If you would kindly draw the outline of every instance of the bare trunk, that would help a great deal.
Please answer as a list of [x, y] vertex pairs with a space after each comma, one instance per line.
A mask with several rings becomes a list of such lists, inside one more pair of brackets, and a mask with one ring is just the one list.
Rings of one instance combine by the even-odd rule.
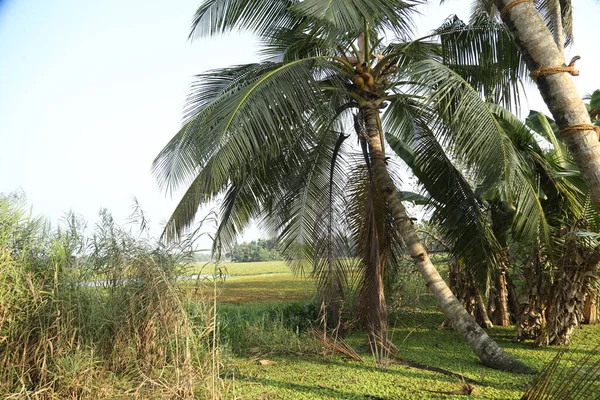
[[399, 233], [405, 242], [410, 255], [425, 280], [427, 286], [433, 293], [446, 316], [452, 321], [452, 325], [464, 338], [476, 354], [485, 365], [493, 368], [515, 372], [529, 373], [533, 372], [530, 368], [503, 351], [472, 318], [453, 294], [432, 263], [417, 234], [416, 230], [407, 214], [387, 169], [380, 138], [379, 123], [379, 110], [377, 106], [362, 108], [364, 119], [371, 163], [374, 178], [392, 212], [395, 223]]
[[511, 323], [511, 316], [509, 306], [508, 270], [509, 264], [508, 238], [510, 233], [510, 229], [515, 216], [513, 212], [504, 211], [500, 202], [497, 201], [492, 204], [491, 211], [492, 229], [497, 240], [501, 247], [497, 265], [497, 269], [495, 272], [495, 278], [494, 297], [490, 296], [493, 304], [493, 312], [490, 312], [494, 324], [498, 326], [509, 326]]
[[[449, 263], [449, 282], [450, 288], [455, 296], [461, 303], [465, 309], [475, 320], [482, 328], [492, 328], [493, 324], [488, 315], [486, 306], [472, 274], [467, 274], [464, 270], [462, 260], [459, 260]], [[451, 325], [450, 320], [446, 318], [441, 327], [444, 328]]]
[[483, 298], [480, 291], [477, 287], [474, 282], [472, 282], [473, 286], [475, 301], [475, 319], [479, 325], [485, 328], [492, 328], [493, 324], [488, 315]]
[[511, 322], [515, 322], [517, 317], [521, 313], [521, 309], [516, 291], [516, 288], [507, 270], [505, 274], [507, 283], [508, 293], [508, 299], [509, 309], [511, 316]]
[[583, 317], [583, 323], [591, 325], [598, 323], [598, 317], [597, 290], [592, 291], [587, 293], [585, 302], [584, 306]]
[[508, 289], [506, 275], [506, 267], [503, 260], [501, 262], [499, 268], [496, 274], [495, 291], [494, 307], [492, 315], [493, 315], [493, 323], [498, 326], [510, 326], [510, 313], [508, 305]]
[[562, 13], [561, 9], [560, 0], [554, 0], [553, 11], [553, 17], [555, 25], [554, 40], [560, 52], [564, 56], [564, 37], [562, 21]]
[[[561, 72], [555, 74], [540, 76], [537, 80], [538, 88], [544, 100], [561, 130], [578, 125], [581, 130], [565, 132], [562, 135], [590, 191], [592, 199], [596, 209], [600, 209], [600, 144], [597, 133], [591, 125], [590, 117], [569, 73]], [[551, 33], [533, 4], [529, 2], [523, 2], [516, 4], [514, 0], [496, 0], [497, 8], [502, 11], [502, 18], [509, 29], [530, 70], [534, 71], [541, 67], [550, 67], [565, 66], [565, 61], [563, 55], [557, 46]]]
[[346, 327], [342, 317], [345, 305], [344, 290], [343, 283], [338, 279], [328, 283], [326, 288], [322, 288], [321, 309], [320, 308], [319, 319], [324, 331], [329, 332], [334, 336], [344, 336]]

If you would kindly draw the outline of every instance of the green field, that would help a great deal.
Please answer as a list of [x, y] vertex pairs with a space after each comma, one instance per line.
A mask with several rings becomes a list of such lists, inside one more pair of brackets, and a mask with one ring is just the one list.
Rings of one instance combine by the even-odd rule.
[[[280, 274], [278, 273], [291, 274], [289, 267], [282, 261], [270, 261], [266, 262], [257, 262], [239, 263], [231, 262], [218, 264], [217, 268], [221, 273], [234, 276], [245, 275]], [[189, 274], [213, 274], [215, 266], [211, 263], [199, 263], [189, 267], [185, 272]]]
[[[276, 303], [281, 302], [306, 301], [311, 300], [315, 292], [315, 285], [313, 281], [305, 277], [300, 277], [293, 274], [283, 261], [273, 261], [269, 262], [243, 263], [224, 263], [217, 266], [218, 273], [226, 277], [218, 280], [218, 302], [222, 304]], [[212, 274], [215, 270], [215, 266], [211, 264], [192, 265], [186, 272], [190, 274]], [[207, 283], [202, 281], [200, 286], [205, 293], [212, 291], [211, 283], [213, 279], [207, 279]], [[189, 283], [182, 284], [189, 289], [197, 286], [197, 283]]]
[[[469, 398], [465, 396], [452, 396], [441, 392], [452, 392], [461, 388], [461, 382], [456, 378], [421, 369], [409, 368], [390, 359], [389, 365], [378, 368], [365, 343], [367, 337], [360, 333], [351, 334], [346, 341], [366, 359], [364, 363], [353, 361], [322, 346], [306, 331], [305, 321], [319, 304], [308, 310], [307, 306], [314, 297], [315, 287], [313, 282], [294, 277], [282, 262], [225, 264], [229, 276], [218, 287], [220, 307], [221, 339], [226, 362], [223, 374], [227, 395], [233, 398], [254, 399], [415, 399]], [[484, 367], [458, 334], [451, 330], [437, 330], [444, 318], [425, 293], [419, 306], [393, 308], [390, 313], [390, 336], [399, 349], [398, 355], [404, 360], [436, 367], [461, 374], [476, 381], [476, 397], [484, 399], [519, 399], [532, 381], [532, 376], [506, 373]], [[529, 343], [513, 343], [514, 327], [490, 329], [490, 333], [505, 350], [539, 371], [556, 353], [557, 348], [535, 348]], [[573, 345], [577, 352], [587, 352], [600, 341], [600, 326], [586, 327], [576, 333]], [[273, 361], [273, 365], [260, 365], [259, 360]]]

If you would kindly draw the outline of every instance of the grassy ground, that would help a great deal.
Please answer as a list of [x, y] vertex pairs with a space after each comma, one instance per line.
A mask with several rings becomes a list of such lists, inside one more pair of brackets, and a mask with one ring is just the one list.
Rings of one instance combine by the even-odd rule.
[[[224, 376], [228, 377], [228, 393], [234, 399], [417, 399], [468, 398], [446, 394], [461, 388], [458, 379], [437, 373], [396, 364], [392, 361], [383, 368], [378, 368], [365, 343], [366, 337], [361, 334], [352, 335], [346, 340], [365, 359], [364, 363], [356, 362], [325, 349], [300, 327], [301, 321], [316, 313], [314, 307], [309, 310], [306, 303], [314, 292], [314, 283], [293, 278], [282, 263], [262, 263], [230, 264], [226, 266], [230, 274], [243, 276], [227, 277], [220, 295], [223, 346], [229, 350]], [[425, 296], [416, 307], [400, 307], [390, 314], [391, 339], [398, 347], [400, 357], [405, 360], [437, 367], [461, 374], [477, 381], [476, 397], [484, 399], [519, 399], [534, 377], [502, 372], [483, 367], [470, 349], [454, 331], [436, 329], [444, 318]], [[557, 348], [533, 348], [530, 343], [512, 343], [513, 328], [493, 328], [490, 333], [501, 346], [519, 359], [538, 370], [556, 354]], [[574, 342], [575, 352], [584, 353], [600, 342], [600, 326], [584, 328], [576, 333]], [[259, 360], [268, 360], [270, 365], [261, 365]]]
[[[272, 261], [268, 262], [244, 263], [225, 263], [217, 267], [219, 273], [226, 276], [224, 280], [218, 284], [218, 303], [225, 304], [276, 303], [281, 302], [308, 301], [315, 294], [315, 285], [312, 280], [295, 276], [283, 261]], [[188, 274], [206, 274], [213, 273], [214, 269], [212, 265], [195, 265], [188, 270]], [[208, 284], [199, 285], [195, 282], [188, 282], [183, 285], [190, 290], [197, 288], [206, 292], [212, 290]]]
[[[254, 275], [273, 274], [278, 274], [282, 273], [287, 274], [291, 274], [289, 267], [282, 261], [269, 261], [265, 262], [258, 262], [238, 263], [232, 262], [219, 264], [217, 268], [223, 274], [234, 276]], [[214, 265], [209, 263], [205, 263], [203, 264], [196, 264], [189, 267], [186, 273], [193, 274], [212, 274], [214, 270]]]

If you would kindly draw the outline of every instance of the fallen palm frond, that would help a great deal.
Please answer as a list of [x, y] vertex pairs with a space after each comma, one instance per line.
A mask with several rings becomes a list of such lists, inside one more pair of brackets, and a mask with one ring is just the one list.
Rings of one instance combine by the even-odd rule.
[[532, 385], [523, 396], [522, 400], [560, 399], [579, 400], [589, 400], [600, 399], [600, 344], [593, 349], [586, 352], [581, 356], [576, 355], [579, 351], [571, 349], [560, 350], [556, 355], [546, 366]]
[[347, 356], [356, 361], [364, 362], [364, 359], [345, 341], [339, 336], [334, 339], [329, 338], [326, 332], [320, 329], [314, 328], [311, 331], [315, 339], [324, 346]]

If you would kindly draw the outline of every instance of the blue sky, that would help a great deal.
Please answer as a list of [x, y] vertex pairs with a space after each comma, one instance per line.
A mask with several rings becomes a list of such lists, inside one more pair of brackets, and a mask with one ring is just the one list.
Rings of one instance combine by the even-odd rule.
[[[54, 221], [71, 209], [93, 223], [101, 207], [106, 207], [122, 222], [130, 212], [133, 198], [137, 197], [150, 219], [155, 234], [173, 209], [178, 194], [172, 199], [160, 191], [149, 171], [153, 158], [179, 128], [186, 91], [193, 75], [208, 69], [256, 61], [257, 44], [250, 34], [239, 33], [216, 39], [187, 41], [190, 22], [200, 0], [156, 1], [149, 0], [93, 1], [69, 0], [0, 0], [0, 193], [9, 193], [19, 189], [24, 191], [35, 213], [44, 214]], [[600, 8], [600, 2], [585, 1], [575, 4], [576, 48], [567, 51], [567, 59], [576, 54], [583, 56], [578, 65], [582, 75], [576, 79], [582, 94], [600, 87], [600, 77], [597, 73], [600, 60], [594, 40]], [[422, 9], [423, 16], [418, 24], [420, 34], [425, 34], [453, 12], [466, 18], [471, 1], [467, 0], [450, 0], [442, 7], [434, 3]], [[543, 107], [536, 90], [528, 90], [529, 106], [539, 109]], [[255, 238], [260, 233], [253, 228], [245, 238]]]

